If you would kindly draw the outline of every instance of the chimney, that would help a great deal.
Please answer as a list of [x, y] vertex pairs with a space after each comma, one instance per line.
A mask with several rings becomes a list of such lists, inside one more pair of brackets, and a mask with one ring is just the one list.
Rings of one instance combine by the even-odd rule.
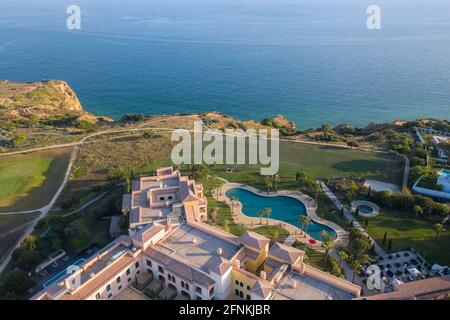
[[266, 271], [263, 271], [263, 269], [260, 273], [260, 277], [265, 280], [266, 280], [267, 276], [267, 275]]

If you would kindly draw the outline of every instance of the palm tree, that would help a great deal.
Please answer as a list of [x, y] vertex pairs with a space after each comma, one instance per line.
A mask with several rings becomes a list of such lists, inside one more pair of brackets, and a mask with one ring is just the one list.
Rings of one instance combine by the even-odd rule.
[[216, 185], [218, 189], [218, 194], [221, 195], [222, 195], [222, 187], [224, 184], [224, 182], [220, 179], [216, 179]]
[[312, 220], [310, 216], [305, 215], [301, 215], [299, 218], [301, 222], [303, 225], [303, 231], [304, 231], [306, 235], [307, 233], [307, 231], [308, 227]]
[[325, 240], [327, 236], [328, 238], [328, 232], [326, 230], [322, 230], [321, 229], [320, 234], [322, 237], [323, 243]]
[[276, 174], [273, 179], [273, 180], [275, 191], [278, 191], [278, 182], [279, 184], [281, 180], [279, 174]]
[[260, 218], [260, 224], [262, 224], [262, 216], [264, 215], [264, 211], [261, 209], [259, 209], [257, 213]]
[[342, 250], [341, 249], [338, 253], [339, 258], [340, 258], [339, 262], [339, 266], [342, 267], [342, 262], [348, 260], [349, 257], [346, 251]]
[[322, 241], [322, 245], [325, 249], [325, 257], [328, 256], [330, 250], [333, 246], [334, 244], [333, 238], [327, 235], [323, 242]]
[[270, 208], [265, 208], [265, 213], [267, 221], [266, 219], [267, 226], [268, 224], [268, 220], [272, 212], [272, 209]]
[[353, 271], [353, 275], [352, 280], [353, 284], [355, 280], [356, 273], [361, 271], [362, 267], [361, 263], [357, 260], [356, 259], [352, 259], [350, 262], [350, 267]]
[[435, 230], [436, 234], [435, 239], [437, 240], [439, 235], [441, 232], [445, 232], [446, 230], [443, 224], [439, 223], [438, 223], [434, 225], [433, 228]]
[[231, 197], [230, 200], [231, 200], [232, 214], [233, 216], [234, 214], [235, 205], [237, 204], [237, 200], [236, 197]]
[[268, 194], [270, 194], [270, 190], [272, 189], [273, 185], [272, 179], [269, 177], [267, 177], [266, 179], [266, 183], [265, 181], [266, 185]]

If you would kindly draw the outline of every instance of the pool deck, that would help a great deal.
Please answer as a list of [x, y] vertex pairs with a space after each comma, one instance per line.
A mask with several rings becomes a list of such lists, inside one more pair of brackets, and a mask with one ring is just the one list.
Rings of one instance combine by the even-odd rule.
[[[219, 201], [226, 203], [232, 208], [231, 201], [226, 195], [227, 191], [234, 188], [239, 188], [247, 190], [261, 196], [269, 197], [284, 196], [291, 197], [301, 202], [305, 205], [307, 214], [311, 217], [313, 221], [331, 228], [335, 231], [337, 236], [335, 240], [335, 245], [340, 246], [345, 244], [347, 240], [347, 232], [342, 228], [336, 224], [324, 219], [320, 218], [316, 213], [317, 206], [314, 200], [308, 196], [302, 193], [294, 191], [282, 190], [268, 194], [250, 186], [243, 184], [226, 182], [221, 189], [221, 194], [214, 193], [214, 197]], [[291, 224], [268, 218], [269, 225], [276, 225], [284, 228], [299, 241], [304, 243], [316, 250], [322, 251], [321, 241], [314, 239], [318, 242], [312, 246], [308, 241], [313, 238], [306, 234], [299, 228]], [[253, 228], [266, 225], [267, 218], [262, 218], [262, 224], [260, 224], [260, 218], [246, 216], [242, 211], [242, 205], [239, 201], [235, 206], [232, 215], [235, 223], [245, 226], [247, 228]]]

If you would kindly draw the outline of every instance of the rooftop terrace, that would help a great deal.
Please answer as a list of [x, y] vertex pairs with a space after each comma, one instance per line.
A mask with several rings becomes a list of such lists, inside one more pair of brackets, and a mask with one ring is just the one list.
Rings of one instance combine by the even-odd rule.
[[[278, 289], [277, 293], [274, 295], [273, 300], [330, 300], [328, 299], [337, 300], [348, 300], [354, 298], [352, 295], [344, 291], [334, 287], [322, 281], [314, 279], [310, 277], [303, 277], [296, 273], [292, 273], [288, 278]], [[293, 285], [294, 281], [296, 284], [295, 289]]]
[[234, 256], [238, 249], [238, 247], [227, 241], [213, 235], [187, 225], [183, 225], [168, 237], [167, 237], [156, 246], [159, 250], [175, 256], [179, 259], [185, 261], [198, 268], [206, 270], [211, 258], [218, 256], [217, 251], [218, 247], [222, 249], [222, 257], [229, 260]]

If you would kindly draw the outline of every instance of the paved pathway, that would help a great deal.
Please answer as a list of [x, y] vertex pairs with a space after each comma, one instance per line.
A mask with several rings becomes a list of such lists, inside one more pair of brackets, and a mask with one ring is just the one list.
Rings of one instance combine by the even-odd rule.
[[[358, 229], [370, 239], [374, 245], [375, 251], [378, 255], [383, 255], [385, 254], [384, 250], [380, 247], [359, 223], [349, 211], [344, 207], [344, 215], [346, 219], [350, 222], [353, 221], [353, 223], [354, 227]], [[342, 203], [341, 203], [330, 189], [322, 182], [320, 182], [323, 190], [327, 197], [334, 203], [338, 210], [341, 210], [343, 207]]]

